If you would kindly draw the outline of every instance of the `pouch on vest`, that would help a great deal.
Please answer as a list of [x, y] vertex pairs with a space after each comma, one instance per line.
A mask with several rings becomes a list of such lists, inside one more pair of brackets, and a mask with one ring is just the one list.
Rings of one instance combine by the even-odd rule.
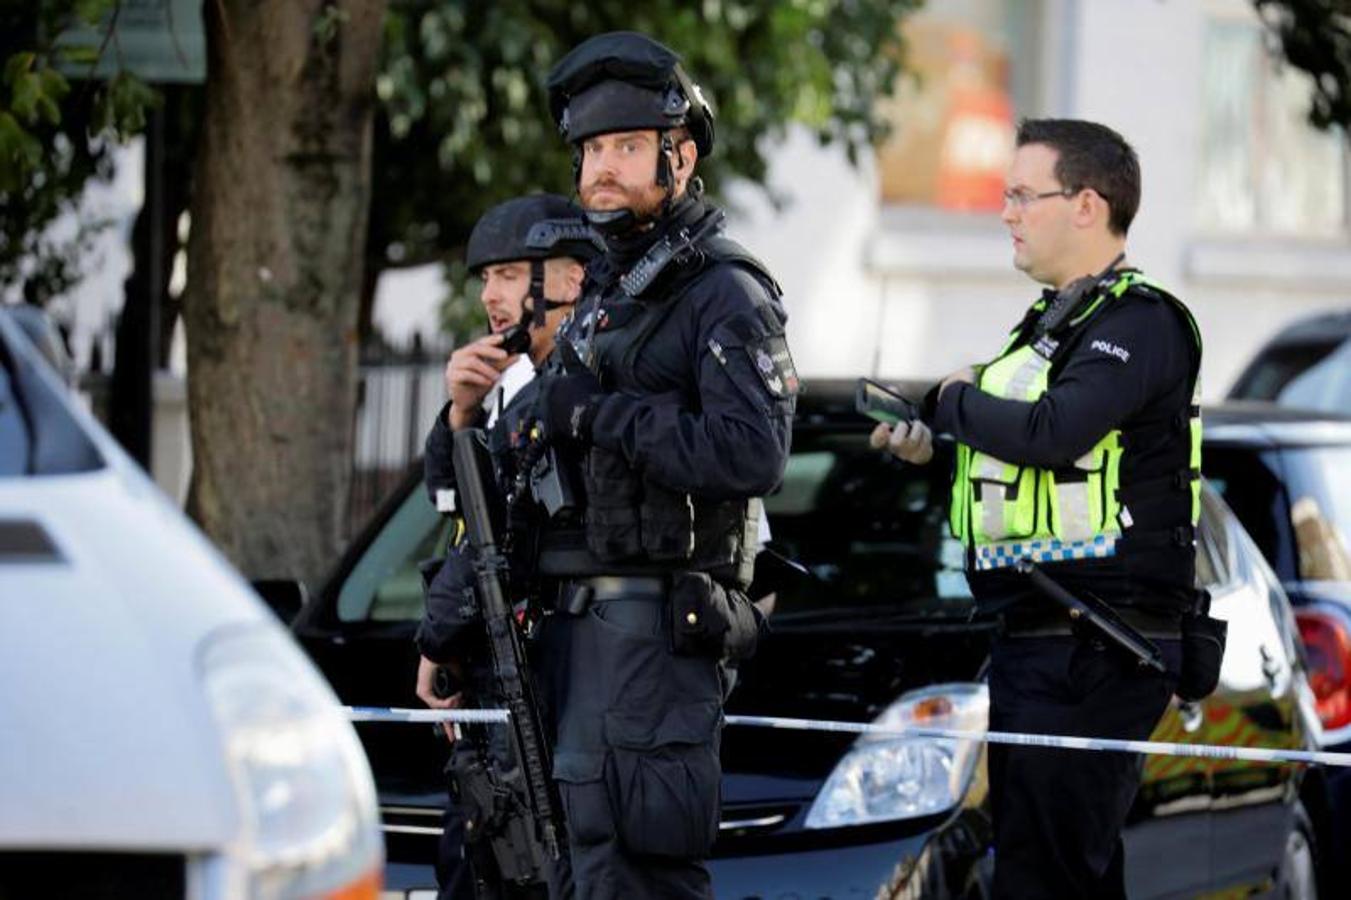
[[973, 522], [976, 535], [986, 540], [995, 541], [1028, 537], [1036, 532], [1036, 513], [1037, 471], [1034, 467], [1009, 464], [985, 453], [975, 452], [969, 463], [969, 476], [973, 486]]
[[660, 562], [689, 560], [694, 550], [695, 539], [694, 526], [694, 508], [688, 494], [667, 488], [649, 479], [643, 481], [643, 496], [640, 509], [642, 548], [651, 560]]
[[1117, 519], [1118, 505], [1109, 488], [1117, 479], [1121, 455], [1119, 441], [1110, 434], [1073, 463], [1073, 467], [1054, 469], [1050, 476], [1041, 480], [1050, 531], [1059, 539], [1069, 541], [1089, 540], [1099, 533], [1119, 531]]
[[748, 500], [730, 501], [708, 501], [695, 504], [695, 550], [689, 568], [709, 573], [714, 580], [745, 592], [753, 579], [762, 503], [758, 498]]
[[1181, 622], [1181, 644], [1182, 654], [1181, 667], [1175, 693], [1186, 702], [1198, 701], [1210, 695], [1217, 688], [1227, 636], [1227, 622], [1209, 616], [1209, 594], [1202, 591], [1201, 600], [1193, 610], [1183, 615]]
[[641, 484], [638, 476], [618, 454], [593, 446], [587, 454], [584, 469], [584, 478], [587, 497], [586, 524], [586, 538], [589, 549], [601, 562], [610, 563], [631, 560], [641, 556], [643, 551], [638, 508], [638, 500]]

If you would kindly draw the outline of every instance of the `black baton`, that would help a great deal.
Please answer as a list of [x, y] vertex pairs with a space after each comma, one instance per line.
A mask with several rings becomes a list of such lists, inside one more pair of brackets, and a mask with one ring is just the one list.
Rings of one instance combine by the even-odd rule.
[[1158, 647], [1121, 619], [1104, 603], [1093, 598], [1087, 601], [1075, 597], [1047, 575], [1029, 559], [1023, 557], [1016, 565], [1017, 571], [1028, 576], [1038, 590], [1067, 609], [1072, 620], [1088, 622], [1107, 638], [1136, 657], [1140, 663], [1162, 673], [1166, 672], [1166, 667]]

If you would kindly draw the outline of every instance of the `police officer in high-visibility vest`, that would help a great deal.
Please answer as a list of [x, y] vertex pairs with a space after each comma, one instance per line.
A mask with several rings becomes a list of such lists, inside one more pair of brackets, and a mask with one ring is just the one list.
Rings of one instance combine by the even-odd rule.
[[[1137, 155], [1119, 134], [1100, 124], [1073, 120], [1027, 120], [1020, 124], [1001, 217], [1012, 237], [1015, 267], [1048, 287], [1013, 329], [1003, 349], [988, 363], [951, 374], [926, 398], [925, 420], [876, 429], [872, 443], [914, 464], [932, 459], [932, 433], [951, 434], [956, 442], [950, 528], [967, 548], [969, 581], [979, 608], [1002, 615], [1003, 627], [993, 646], [989, 673], [991, 730], [1145, 739], [1165, 712], [1177, 682], [1180, 619], [1200, 601], [1194, 586], [1194, 527], [1199, 510], [1200, 424], [1197, 403], [1201, 340], [1186, 306], [1125, 261], [1126, 235], [1141, 198]], [[1137, 755], [990, 745], [988, 755], [995, 842], [995, 897], [1125, 897], [1121, 830], [1140, 781]], [[1160, 648], [1168, 672], [1150, 669], [1119, 647], [1072, 624], [1064, 608], [1047, 600], [1015, 566], [1027, 559], [1073, 594], [1092, 594]]]

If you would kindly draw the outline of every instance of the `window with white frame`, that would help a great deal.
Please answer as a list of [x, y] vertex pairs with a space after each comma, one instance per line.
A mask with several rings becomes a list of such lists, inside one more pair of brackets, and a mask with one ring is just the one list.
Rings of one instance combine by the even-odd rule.
[[1336, 132], [1320, 132], [1309, 125], [1306, 118], [1311, 88], [1308, 74], [1284, 64], [1268, 50], [1262, 26], [1255, 18], [1216, 18], [1207, 22], [1204, 39], [1201, 126], [1201, 154], [1198, 190], [1198, 227], [1212, 235], [1259, 235], [1322, 238], [1345, 236], [1348, 232], [1348, 161], [1345, 137]]
[[881, 199], [886, 205], [927, 207], [956, 212], [998, 212], [1004, 178], [1013, 153], [1016, 118], [1035, 112], [1040, 60], [1040, 0], [947, 0], [929, 5], [905, 19], [907, 75], [901, 78], [893, 95], [882, 102], [882, 112], [893, 124], [893, 133], [877, 152]]

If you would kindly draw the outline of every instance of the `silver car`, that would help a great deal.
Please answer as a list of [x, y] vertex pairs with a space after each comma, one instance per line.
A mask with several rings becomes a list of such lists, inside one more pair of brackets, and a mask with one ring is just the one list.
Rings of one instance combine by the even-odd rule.
[[326, 683], [245, 581], [140, 471], [72, 397], [19, 325], [15, 311], [0, 307], [0, 896], [211, 898], [378, 897], [383, 859], [372, 777], [356, 737]]

